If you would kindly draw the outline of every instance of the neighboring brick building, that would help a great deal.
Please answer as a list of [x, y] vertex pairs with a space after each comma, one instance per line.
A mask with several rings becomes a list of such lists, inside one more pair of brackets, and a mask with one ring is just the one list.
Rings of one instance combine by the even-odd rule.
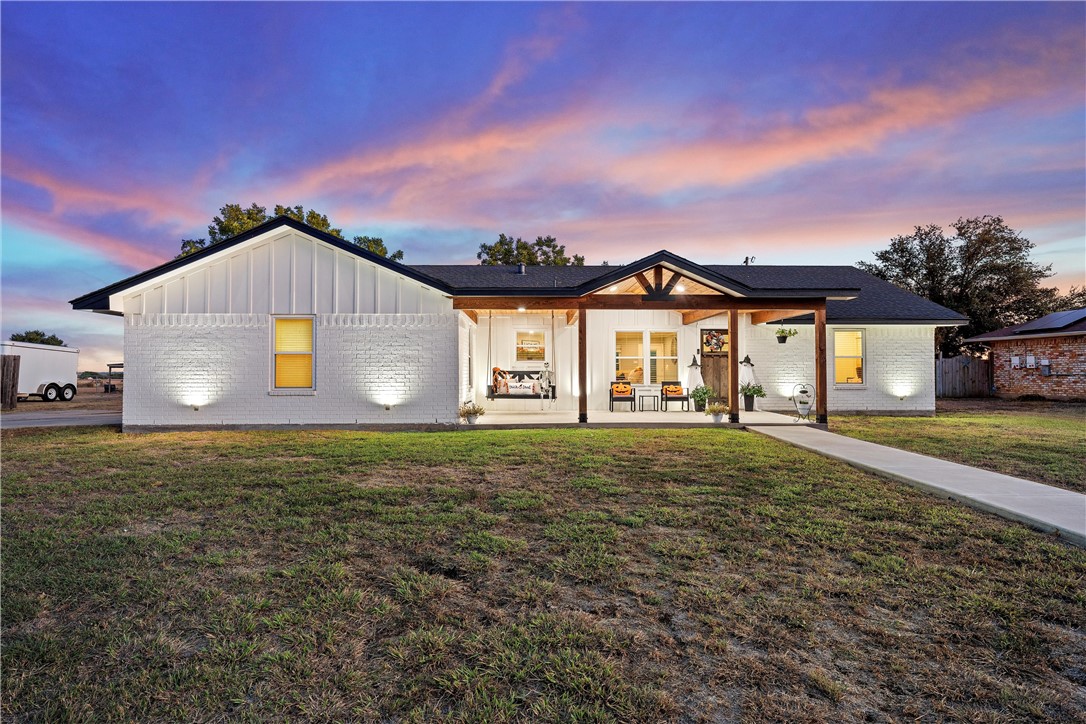
[[1030, 322], [993, 331], [965, 341], [989, 344], [993, 375], [994, 391], [997, 397], [1016, 398], [1025, 395], [1036, 395], [1055, 400], [1086, 399], [1086, 308], [1051, 314]]

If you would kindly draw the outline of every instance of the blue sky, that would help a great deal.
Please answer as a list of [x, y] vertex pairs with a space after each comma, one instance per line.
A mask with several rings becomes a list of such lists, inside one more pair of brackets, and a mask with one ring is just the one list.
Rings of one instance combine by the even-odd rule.
[[723, 4], [3, 3], [0, 83], [3, 333], [45, 327], [84, 350], [84, 366], [94, 368], [120, 356], [121, 324], [116, 319], [71, 311], [65, 301], [174, 256], [181, 238], [206, 235], [206, 225], [224, 202], [317, 207], [350, 234], [381, 235], [411, 263], [470, 262], [479, 245], [503, 232], [528, 237], [552, 234], [591, 263], [628, 261], [663, 247], [704, 263], [735, 263], [754, 253], [760, 263], [854, 263], [921, 223], [949, 224], [961, 216], [999, 214], [1037, 243], [1036, 260], [1052, 264], [1060, 287], [1084, 283], [1086, 232], [1086, 5], [1079, 3], [811, 3]]

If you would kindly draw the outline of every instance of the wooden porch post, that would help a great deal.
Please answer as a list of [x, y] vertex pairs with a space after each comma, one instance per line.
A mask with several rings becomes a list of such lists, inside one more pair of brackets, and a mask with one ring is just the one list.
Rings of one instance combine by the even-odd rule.
[[588, 419], [587, 376], [587, 310], [581, 308], [578, 315], [578, 372], [579, 394], [579, 410], [578, 423], [587, 423]]
[[728, 338], [729, 342], [728, 349], [728, 389], [729, 423], [739, 423], [739, 372], [738, 339], [739, 313], [737, 309], [728, 309]]
[[826, 336], [826, 308], [824, 303], [814, 311], [816, 382], [816, 422], [824, 424], [828, 422], [827, 408], [828, 386]]

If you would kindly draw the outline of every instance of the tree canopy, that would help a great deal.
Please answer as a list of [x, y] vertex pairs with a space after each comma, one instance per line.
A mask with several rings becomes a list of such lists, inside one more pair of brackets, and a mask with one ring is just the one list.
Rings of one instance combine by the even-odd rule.
[[876, 276], [967, 316], [970, 322], [962, 327], [937, 329], [937, 343], [944, 355], [956, 355], [969, 350], [963, 339], [1039, 317], [1052, 312], [1086, 305], [1086, 289], [1072, 287], [1068, 294], [1062, 296], [1057, 288], [1041, 286], [1044, 280], [1052, 276], [1051, 265], [1040, 265], [1029, 258], [1035, 244], [1010, 227], [998, 216], [982, 216], [968, 219], [960, 218], [951, 225], [955, 235], [948, 237], [943, 228], [936, 224], [915, 227], [912, 234], [894, 237], [887, 248], [875, 253], [875, 262], [858, 262], [859, 267]]
[[64, 341], [54, 334], [46, 335], [45, 331], [37, 330], [27, 330], [20, 333], [13, 333], [10, 337], [10, 341], [59, 346], [66, 346]]
[[559, 245], [553, 236], [539, 237], [532, 243], [526, 242], [522, 239], [500, 234], [498, 240], [493, 244], [481, 244], [477, 256], [482, 265], [514, 265], [522, 263], [528, 265], [584, 266], [585, 258], [580, 255], [567, 256], [565, 245]]
[[[307, 210], [301, 205], [290, 206], [276, 205], [271, 215], [267, 214], [266, 207], [254, 203], [245, 209], [238, 203], [227, 204], [221, 207], [219, 212], [208, 226], [208, 234], [207, 238], [191, 239], [183, 239], [181, 243], [181, 251], [177, 258], [183, 257], [214, 244], [224, 241], [278, 216], [288, 216], [317, 229], [342, 239], [342, 229], [334, 227], [327, 216], [314, 209]], [[404, 253], [401, 249], [389, 255], [383, 240], [377, 237], [355, 236], [351, 242], [372, 252], [396, 261], [402, 261]]]

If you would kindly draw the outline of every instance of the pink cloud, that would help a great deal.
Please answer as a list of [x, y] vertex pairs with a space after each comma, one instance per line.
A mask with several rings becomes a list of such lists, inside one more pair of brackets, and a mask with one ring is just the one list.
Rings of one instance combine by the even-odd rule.
[[16, 158], [4, 158], [4, 175], [24, 183], [38, 187], [49, 193], [53, 204], [53, 214], [78, 213], [96, 215], [113, 212], [134, 212], [150, 223], [177, 226], [199, 222], [206, 215], [191, 205], [178, 200], [185, 196], [176, 189], [118, 188], [111, 185], [116, 182], [116, 174], [95, 184], [82, 183], [66, 178], [60, 178], [42, 169], [35, 167]]
[[170, 257], [148, 248], [143, 244], [96, 232], [80, 227], [77, 223], [54, 216], [47, 215], [9, 203], [4, 204], [4, 214], [14, 222], [26, 228], [42, 232], [95, 251], [113, 260], [118, 264], [135, 270], [151, 267], [167, 261]]

